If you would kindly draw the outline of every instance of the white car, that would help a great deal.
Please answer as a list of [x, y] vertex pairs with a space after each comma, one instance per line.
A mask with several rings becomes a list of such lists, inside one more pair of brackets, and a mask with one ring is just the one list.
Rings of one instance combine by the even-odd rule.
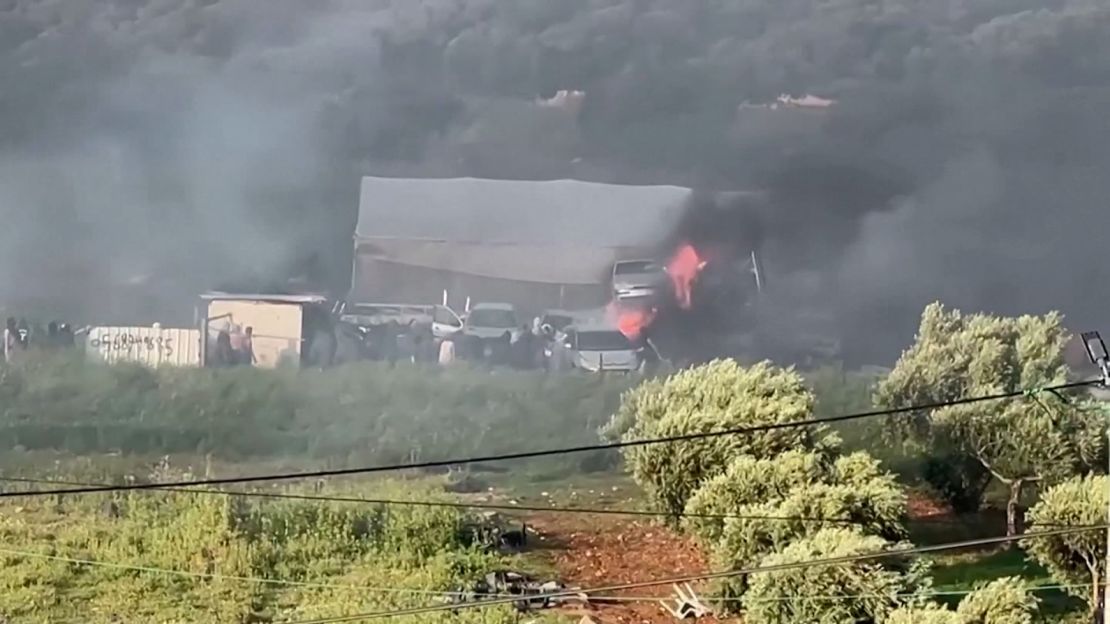
[[386, 303], [353, 303], [343, 302], [335, 309], [339, 319], [364, 329], [377, 325], [393, 322], [404, 325], [411, 321], [421, 325], [430, 326], [435, 337], [441, 339], [457, 332], [464, 326], [461, 318], [447, 306], [441, 305]]
[[506, 303], [480, 303], [473, 306], [465, 318], [462, 331], [464, 335], [476, 337], [483, 340], [489, 340], [501, 338], [507, 331], [514, 342], [520, 338], [522, 331], [522, 323], [514, 305]]
[[618, 330], [603, 326], [572, 326], [567, 328], [550, 352], [550, 368], [554, 370], [575, 369], [591, 372], [611, 371], [616, 372], [631, 372], [639, 370], [644, 363], [642, 351]]
[[659, 264], [651, 260], [623, 260], [615, 263], [613, 267], [612, 282], [613, 294], [618, 299], [652, 297], [666, 284], [667, 276], [666, 270]]

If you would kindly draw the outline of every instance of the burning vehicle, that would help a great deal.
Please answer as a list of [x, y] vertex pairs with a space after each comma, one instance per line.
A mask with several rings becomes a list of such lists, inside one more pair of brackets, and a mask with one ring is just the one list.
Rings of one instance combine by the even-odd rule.
[[642, 297], [654, 297], [665, 284], [667, 278], [665, 268], [654, 260], [625, 260], [616, 262], [613, 267], [612, 280], [613, 297], [617, 299], [632, 299]]

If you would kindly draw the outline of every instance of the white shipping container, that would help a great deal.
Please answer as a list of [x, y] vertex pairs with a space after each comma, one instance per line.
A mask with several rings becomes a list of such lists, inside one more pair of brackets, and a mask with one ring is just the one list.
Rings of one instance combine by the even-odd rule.
[[137, 363], [153, 367], [165, 366], [200, 367], [200, 331], [196, 329], [141, 327], [92, 327], [86, 336], [85, 343], [86, 356], [93, 361], [107, 363]]

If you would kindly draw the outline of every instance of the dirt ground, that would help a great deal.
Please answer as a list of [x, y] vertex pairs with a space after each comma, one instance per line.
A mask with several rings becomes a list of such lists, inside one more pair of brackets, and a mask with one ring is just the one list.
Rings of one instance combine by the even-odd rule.
[[[653, 523], [610, 516], [597, 518], [575, 517], [546, 514], [533, 517], [530, 522], [550, 551], [551, 559], [560, 579], [569, 586], [597, 587], [709, 572], [709, 565], [704, 555], [691, 540]], [[673, 623], [678, 621], [666, 612], [658, 602], [639, 600], [573, 611], [575, 615], [588, 615], [599, 624], [638, 624]], [[670, 585], [620, 592], [610, 595], [662, 599], [673, 597], [673, 589]], [[698, 622], [711, 623], [722, 621], [705, 617]]]
[[[548, 557], [559, 579], [569, 586], [598, 587], [704, 573], [711, 570], [706, 556], [691, 539], [647, 520], [634, 520], [617, 516], [596, 516], [536, 514], [527, 522], [538, 533], [535, 541]], [[670, 585], [619, 592], [611, 595], [645, 599], [567, 611], [570, 615], [588, 615], [598, 624], [673, 624], [678, 621], [657, 602], [646, 598], [673, 599], [673, 589]], [[949, 515], [951, 511], [935, 501], [915, 495], [910, 498], [908, 507], [910, 518], [935, 518]], [[697, 620], [703, 624], [739, 621], [731, 618], [719, 619], [710, 617]], [[704, 592], [708, 586], [694, 583], [695, 589]]]

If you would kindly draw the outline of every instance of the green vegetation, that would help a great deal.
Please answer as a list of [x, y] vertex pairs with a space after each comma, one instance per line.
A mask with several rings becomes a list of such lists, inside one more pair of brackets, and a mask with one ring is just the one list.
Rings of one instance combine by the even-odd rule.
[[[469, 548], [464, 515], [455, 509], [272, 501], [174, 493], [143, 493], [18, 500], [0, 505], [0, 613], [19, 622], [263, 622], [298, 620], [426, 605], [436, 600], [435, 592], [455, 591], [461, 579], [474, 579], [500, 563], [499, 558]], [[508, 624], [516, 620], [506, 608], [470, 612], [457, 620], [445, 614], [406, 618], [409, 623], [442, 621]], [[428, 485], [410, 482], [382, 486], [361, 494], [400, 497], [400, 493], [432, 500], [445, 496]]]
[[[789, 568], [752, 574], [749, 581], [750, 587], [742, 599], [747, 624], [783, 624], [789, 622], [810, 622], [820, 624], [869, 621], [881, 621], [898, 607], [924, 602], [921, 593], [929, 588], [928, 569], [921, 561], [906, 557], [890, 557], [851, 564]], [[815, 560], [866, 555], [906, 545], [893, 544], [878, 536], [866, 536], [853, 529], [831, 528], [821, 530], [808, 537], [789, 543], [779, 552], [767, 555], [760, 563], [761, 567], [783, 566]]]
[[1027, 591], [1023, 580], [1015, 577], [1008, 577], [994, 581], [967, 595], [959, 604], [954, 612], [939, 605], [931, 604], [919, 607], [904, 607], [897, 610], [886, 620], [887, 624], [1032, 624], [1040, 601]]
[[[626, 440], [696, 434], [766, 424], [796, 421], [810, 417], [814, 400], [799, 374], [763, 363], [746, 368], [731, 360], [721, 360], [684, 370], [666, 379], [645, 383], [630, 392], [605, 432], [610, 436], [620, 432]], [[791, 449], [806, 448], [822, 449], [838, 445], [838, 439], [824, 427], [765, 430], [744, 435], [698, 439], [679, 444], [624, 448], [625, 463], [656, 509], [676, 514], [683, 511], [689, 498], [704, 481], [724, 471], [732, 460], [741, 456], [772, 457]]]
[[[328, 371], [303, 371], [147, 369], [135, 366], [93, 366], [77, 360], [49, 358], [30, 361], [16, 368], [0, 368], [0, 449], [59, 450], [79, 455], [103, 452], [209, 455], [226, 460], [254, 460], [292, 457], [335, 465], [365, 465], [547, 448], [561, 444], [590, 444], [617, 406], [621, 394], [636, 380], [621, 376], [551, 376], [500, 371], [496, 374], [460, 367], [448, 369], [361, 364]], [[604, 468], [613, 461], [609, 454], [580, 454], [558, 459], [562, 471]]]
[[[180, 473], [148, 474], [150, 459], [164, 455], [221, 476], [324, 466], [371, 465], [586, 445], [598, 442], [705, 433], [872, 409], [954, 399], [1052, 384], [1069, 378], [1061, 353], [1066, 336], [1057, 316], [1009, 318], [962, 314], [935, 305], [926, 309], [917, 341], [887, 376], [826, 368], [803, 373], [770, 365], [717, 361], [658, 378], [564, 375], [362, 364], [326, 371], [158, 370], [29, 356], [14, 367], [0, 366], [0, 465], [3, 475], [93, 481], [181, 478]], [[435, 480], [408, 473], [401, 482], [311, 484], [324, 491], [355, 496], [457, 500], [480, 491], [525, 505], [650, 507], [697, 541], [715, 570], [766, 566], [997, 535], [1005, 524], [1017, 532], [1026, 516], [1034, 529], [1103, 522], [1106, 477], [1090, 475], [1106, 458], [1102, 408], [1074, 397], [1040, 392], [1005, 401], [804, 428], [789, 428], [521, 462], [499, 462]], [[474, 548], [467, 515], [457, 509], [240, 499], [158, 492], [0, 501], [0, 615], [22, 622], [186, 622], [275, 623], [432, 604], [448, 592], [500, 566], [556, 572], [539, 551], [508, 559]], [[1105, 577], [1103, 532], [1031, 540], [1016, 549], [997, 548], [770, 571], [723, 579], [704, 589], [722, 611], [742, 610], [746, 624], [864, 621], [880, 624], [1023, 624], [1055, 622], [1097, 609], [1095, 593]], [[512, 622], [514, 615], [505, 609], [465, 611], [463, 616], [416, 616], [405, 622]], [[939, 499], [961, 514], [956, 524], [922, 524], [910, 516], [946, 512]]]
[[[889, 422], [892, 429], [901, 431], [960, 470], [926, 473], [926, 476], [943, 477], [937, 488], [973, 500], [987, 474], [1010, 490], [1007, 500], [1008, 534], [1020, 532], [1021, 504], [1027, 488], [1056, 482], [1094, 467], [1105, 452], [1101, 411], [1046, 393], [1033, 393], [1021, 398], [948, 407], [908, 416], [893, 416]], [[1058, 314], [1005, 318], [981, 314], [965, 315], [933, 303], [923, 313], [917, 341], [900, 359], [894, 369], [876, 390], [876, 403], [885, 407], [904, 407], [1060, 384], [1068, 379], [1063, 353], [1068, 337]], [[963, 481], [966, 487], [954, 487], [953, 477]]]
[[[1054, 536], [1029, 540], [1023, 544], [1034, 559], [1050, 571], [1054, 577], [1064, 582], [1079, 585], [1067, 592], [1085, 600], [1092, 615], [1098, 604], [1102, 588], [1106, 581], [1106, 536], [1103, 530]], [[1070, 479], [1046, 491], [1041, 500], [1028, 514], [1033, 528], [1049, 529], [1063, 525], [1081, 526], [1105, 523], [1108, 500], [1107, 489], [1110, 485], [1110, 478], [1102, 475]]]

